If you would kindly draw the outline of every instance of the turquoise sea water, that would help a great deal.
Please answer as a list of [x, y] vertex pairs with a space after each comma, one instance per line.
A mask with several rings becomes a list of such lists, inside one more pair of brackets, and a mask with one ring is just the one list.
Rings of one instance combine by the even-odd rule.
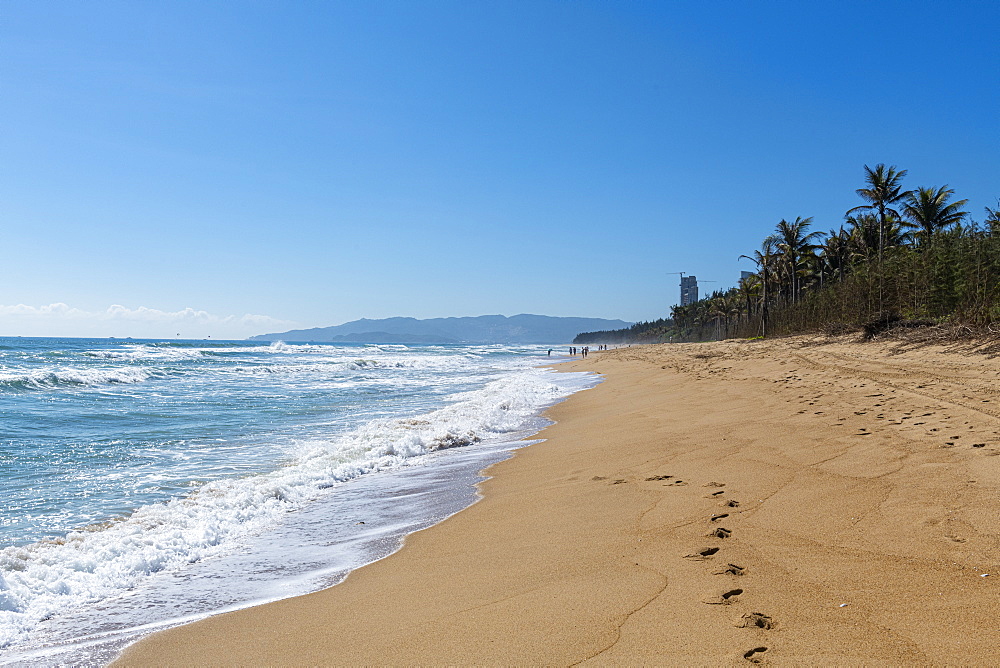
[[539, 410], [594, 382], [588, 377], [538, 368], [546, 349], [539, 346], [395, 346], [258, 344], [249, 342], [159, 341], [0, 338], [0, 664], [101, 664], [123, 645], [146, 631], [216, 611], [309, 591], [336, 581], [352, 568], [395, 549], [402, 535], [447, 516], [474, 500], [475, 473], [540, 428]]

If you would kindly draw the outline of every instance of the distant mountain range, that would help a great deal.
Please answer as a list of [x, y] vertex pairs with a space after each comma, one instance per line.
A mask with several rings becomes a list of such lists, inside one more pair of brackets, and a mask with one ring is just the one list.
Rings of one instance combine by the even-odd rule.
[[249, 340], [296, 342], [344, 342], [422, 344], [445, 343], [491, 343], [548, 344], [569, 343], [580, 332], [620, 329], [629, 327], [632, 323], [624, 321], [595, 318], [557, 317], [523, 314], [510, 317], [495, 315], [425, 319], [398, 317], [383, 319], [362, 319], [335, 326], [297, 330], [253, 336]]

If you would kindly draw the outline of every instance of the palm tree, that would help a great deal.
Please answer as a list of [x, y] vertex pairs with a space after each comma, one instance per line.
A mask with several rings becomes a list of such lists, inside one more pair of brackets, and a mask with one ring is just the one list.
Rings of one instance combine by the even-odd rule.
[[715, 337], [718, 341], [724, 338], [722, 326], [722, 322], [726, 318], [728, 311], [724, 296], [720, 292], [716, 291], [706, 301], [706, 315], [714, 321], [715, 325]]
[[907, 174], [907, 170], [896, 170], [895, 166], [886, 167], [884, 163], [879, 163], [874, 170], [865, 165], [866, 179], [869, 187], [857, 189], [856, 193], [870, 204], [855, 207], [846, 212], [848, 216], [857, 211], [876, 211], [878, 218], [879, 308], [882, 311], [883, 301], [883, 286], [882, 265], [887, 223], [890, 215], [897, 220], [902, 217], [892, 206], [901, 201], [910, 193], [902, 189], [901, 180]]
[[690, 304], [686, 306], [678, 305], [671, 306], [671, 316], [676, 328], [680, 331], [687, 327], [692, 316], [693, 309]]
[[969, 213], [960, 209], [969, 201], [965, 199], [948, 203], [955, 190], [949, 189], [946, 185], [939, 188], [919, 188], [907, 195], [903, 209], [904, 214], [909, 221], [906, 225], [911, 228], [916, 229], [914, 235], [921, 245], [928, 243], [937, 232], [945, 228], [960, 222]]
[[831, 277], [843, 281], [850, 258], [850, 234], [842, 227], [836, 230], [831, 229], [822, 248], [822, 255], [825, 268], [829, 269]]
[[894, 217], [889, 217], [884, 227], [880, 225], [878, 217], [874, 214], [866, 213], [853, 216], [849, 216], [845, 219], [848, 225], [847, 234], [852, 254], [856, 257], [868, 260], [878, 255], [880, 244], [885, 248], [891, 248], [903, 245], [909, 238], [904, 230], [902, 221]]
[[[748, 323], [754, 311], [753, 304], [759, 300], [761, 293], [762, 282], [759, 276], [752, 274], [741, 279], [738, 285], [738, 294], [743, 300]], [[749, 256], [740, 256], [744, 258]]]
[[772, 279], [773, 269], [776, 259], [775, 248], [769, 237], [762, 244], [760, 250], [754, 251], [753, 256], [740, 255], [738, 259], [745, 258], [755, 262], [760, 273], [761, 297], [761, 337], [767, 337], [768, 311], [768, 286]]
[[742, 306], [738, 289], [734, 288], [726, 292], [726, 306], [727, 310], [726, 319], [726, 338], [737, 331], [742, 318]]
[[877, 256], [879, 244], [879, 222], [876, 214], [866, 213], [846, 217], [847, 229], [851, 252], [855, 259], [867, 261]]
[[865, 165], [866, 181], [869, 187], [857, 189], [856, 193], [870, 204], [857, 206], [846, 212], [847, 217], [858, 210], [875, 211], [878, 217], [880, 242], [878, 247], [880, 258], [884, 245], [884, 232], [889, 214], [897, 219], [901, 218], [900, 213], [891, 207], [904, 199], [911, 193], [902, 189], [901, 180], [907, 174], [907, 170], [896, 170], [895, 166], [887, 167], [882, 163], [878, 163], [874, 170]]
[[819, 240], [824, 234], [818, 231], [810, 233], [806, 232], [812, 223], [812, 217], [806, 218], [797, 217], [794, 222], [789, 222], [783, 219], [776, 225], [775, 233], [768, 237], [769, 242], [781, 253], [790, 282], [792, 303], [798, 300], [800, 287], [799, 274], [805, 268], [808, 258], [813, 255], [819, 246], [813, 242]]

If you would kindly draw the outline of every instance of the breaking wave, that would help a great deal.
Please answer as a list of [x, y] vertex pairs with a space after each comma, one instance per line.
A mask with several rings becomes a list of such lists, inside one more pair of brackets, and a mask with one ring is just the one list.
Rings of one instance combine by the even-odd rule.
[[83, 355], [96, 359], [131, 362], [154, 361], [164, 361], [177, 362], [202, 358], [211, 351], [194, 348], [167, 347], [143, 345], [138, 345], [119, 349], [83, 351]]
[[[407, 465], [423, 455], [488, 440], [502, 440], [531, 426], [542, 408], [575, 391], [572, 374], [558, 374], [546, 369], [522, 368], [477, 390], [452, 395], [446, 407], [403, 418], [380, 418], [328, 439], [310, 438], [296, 442], [288, 465], [264, 474], [207, 483], [188, 496], [139, 508], [126, 518], [72, 532], [62, 538], [0, 549], [0, 649], [26, 637], [39, 622], [73, 606], [100, 601], [136, 586], [153, 573], [174, 570], [231, 549], [239, 538], [265, 529], [333, 486], [366, 474]], [[113, 373], [148, 373], [148, 369], [114, 369]], [[57, 382], [80, 382], [64, 374]], [[139, 382], [109, 380], [110, 375], [99, 382]]]
[[0, 388], [27, 390], [44, 390], [68, 387], [82, 387], [115, 384], [126, 384], [139, 383], [150, 379], [166, 377], [169, 373], [161, 369], [138, 367], [104, 368], [63, 368], [40, 369], [28, 372], [13, 373], [0, 371]]

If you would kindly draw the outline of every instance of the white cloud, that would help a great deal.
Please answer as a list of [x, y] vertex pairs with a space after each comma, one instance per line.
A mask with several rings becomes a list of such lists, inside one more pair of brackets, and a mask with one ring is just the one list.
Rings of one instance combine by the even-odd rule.
[[216, 315], [203, 310], [188, 308], [177, 311], [167, 311], [141, 306], [134, 309], [116, 303], [101, 311], [88, 311], [70, 306], [64, 303], [54, 303], [49, 305], [33, 306], [23, 304], [11, 305], [0, 305], [0, 336], [49, 336], [161, 338], [191, 338], [242, 339], [251, 335], [293, 328], [297, 323], [257, 314], [233, 315]]

